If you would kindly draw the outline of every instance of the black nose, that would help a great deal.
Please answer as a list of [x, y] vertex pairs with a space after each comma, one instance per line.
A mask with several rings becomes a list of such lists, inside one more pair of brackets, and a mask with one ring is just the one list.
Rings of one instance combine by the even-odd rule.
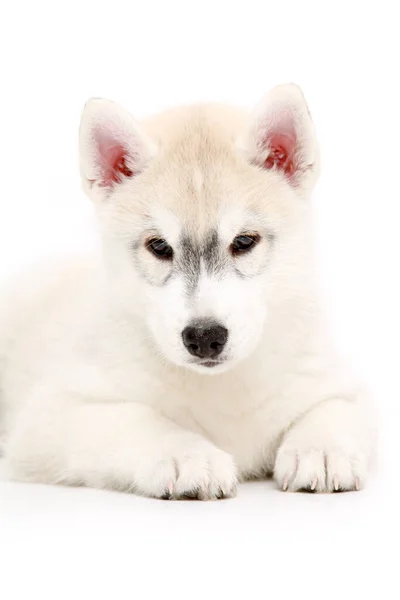
[[197, 323], [193, 326], [189, 326], [184, 329], [182, 333], [183, 342], [189, 353], [194, 356], [200, 358], [208, 358], [213, 359], [220, 355], [226, 343], [228, 336], [228, 330], [225, 328], [215, 323], [205, 322], [207, 323]]

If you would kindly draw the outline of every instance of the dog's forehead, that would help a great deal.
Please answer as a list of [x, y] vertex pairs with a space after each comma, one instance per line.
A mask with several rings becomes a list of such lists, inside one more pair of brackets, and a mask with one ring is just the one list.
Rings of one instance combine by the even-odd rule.
[[176, 240], [178, 236], [191, 240], [193, 244], [203, 244], [207, 245], [210, 239], [215, 239], [214, 233], [218, 232], [221, 238], [229, 237], [237, 230], [242, 230], [249, 208], [246, 198], [246, 190], [239, 178], [234, 165], [230, 164], [228, 160], [213, 160], [210, 155], [201, 161], [170, 162], [168, 166], [168, 173], [162, 179], [162, 187], [158, 196], [160, 200], [153, 208], [157, 213], [158, 220], [163, 223], [169, 234]]
[[221, 164], [217, 173], [215, 160], [211, 165], [190, 164], [187, 162], [184, 167], [172, 167], [174, 173], [180, 172], [178, 177], [172, 176], [168, 192], [164, 199], [163, 206], [175, 215], [180, 224], [181, 229], [186, 231], [186, 236], [200, 240], [209, 238], [211, 231], [218, 229], [224, 212], [223, 208], [228, 200], [232, 201], [233, 191], [230, 187], [232, 183], [232, 178], [227, 167]]
[[201, 202], [201, 198], [197, 197], [178, 203], [174, 206], [168, 206], [162, 204], [154, 208], [153, 217], [154, 229], [164, 236], [172, 245], [180, 245], [188, 250], [200, 252], [204, 255], [209, 254], [210, 246], [218, 244], [225, 244], [248, 227], [252, 213], [243, 206], [221, 201], [206, 204]]
[[275, 200], [280, 194], [274, 183], [274, 173], [268, 177], [249, 163], [240, 151], [236, 143], [238, 132], [236, 118], [227, 125], [224, 114], [210, 114], [207, 110], [199, 109], [173, 120], [159, 124], [155, 128], [163, 133], [159, 140], [161, 151], [148, 175], [151, 192], [148, 196], [146, 211], [155, 217], [155, 231], [165, 237], [173, 247], [184, 239], [188, 248], [196, 249], [204, 255], [209, 254], [209, 239], [217, 239], [227, 247], [235, 235], [264, 226], [267, 218], [279, 217], [281, 203]]
[[154, 178], [153, 182], [157, 187], [155, 194], [162, 205], [176, 215], [184, 226], [192, 230], [192, 235], [199, 233], [202, 238], [220, 219], [220, 208], [228, 199], [232, 200], [238, 186], [239, 168], [240, 159], [235, 144], [238, 116], [235, 112], [235, 117], [220, 108], [205, 106], [191, 108], [175, 114], [168, 113], [168, 118], [153, 123], [150, 133], [156, 136], [162, 149], [159, 156], [155, 161]]

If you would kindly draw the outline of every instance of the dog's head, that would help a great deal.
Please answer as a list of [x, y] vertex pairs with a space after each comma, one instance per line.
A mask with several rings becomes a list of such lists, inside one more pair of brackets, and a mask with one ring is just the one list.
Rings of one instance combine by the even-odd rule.
[[258, 346], [272, 309], [298, 293], [300, 274], [296, 266], [304, 247], [302, 218], [306, 199], [316, 179], [318, 156], [313, 126], [302, 93], [295, 85], [277, 87], [263, 99], [252, 115], [226, 106], [203, 105], [173, 110], [140, 124], [115, 104], [104, 100], [90, 100], [85, 107], [80, 130], [81, 172], [86, 190], [97, 205], [111, 287], [126, 309], [144, 319], [161, 353], [174, 363], [209, 373], [219, 372], [250, 355]]

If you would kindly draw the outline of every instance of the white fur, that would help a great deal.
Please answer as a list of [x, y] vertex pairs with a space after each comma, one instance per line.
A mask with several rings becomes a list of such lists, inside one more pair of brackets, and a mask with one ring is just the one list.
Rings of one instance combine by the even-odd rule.
[[[103, 260], [71, 263], [56, 270], [37, 272], [11, 286], [0, 302], [0, 400], [4, 450], [11, 476], [24, 481], [59, 482], [127, 490], [149, 496], [216, 498], [235, 494], [236, 481], [273, 473], [280, 487], [294, 491], [303, 488], [328, 491], [363, 487], [373, 446], [373, 429], [363, 392], [347, 374], [333, 352], [320, 313], [315, 285], [310, 204], [307, 200], [318, 172], [318, 152], [313, 126], [301, 92], [294, 86], [281, 86], [269, 94], [251, 115], [230, 107], [198, 106], [174, 110], [139, 124], [115, 104], [100, 100], [90, 101], [85, 108], [81, 128], [81, 169], [84, 186], [96, 205], [103, 242]], [[218, 232], [228, 268], [222, 275], [208, 272], [204, 262], [194, 294], [188, 302], [184, 277], [178, 274], [167, 281], [171, 263], [159, 261], [145, 247], [149, 234], [167, 239], [179, 258], [179, 240], [183, 233], [200, 240], [210, 227]], [[213, 318], [230, 330], [223, 364], [212, 369], [194, 363], [182, 343], [181, 331], [192, 319]], [[270, 126], [280, 127], [282, 119], [297, 131], [300, 161], [295, 183], [289, 183], [279, 171], [260, 169], [269, 152], [260, 142]], [[135, 175], [112, 185], [104, 185], [95, 140], [99, 131], [125, 148], [127, 163]], [[250, 254], [233, 259], [227, 253], [232, 239], [244, 231], [263, 232], [261, 241]], [[274, 232], [274, 243], [265, 233]]]

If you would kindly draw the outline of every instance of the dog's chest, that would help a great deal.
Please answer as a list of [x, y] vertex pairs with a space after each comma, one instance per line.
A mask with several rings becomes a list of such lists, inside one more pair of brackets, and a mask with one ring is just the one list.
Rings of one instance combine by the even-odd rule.
[[269, 395], [265, 382], [261, 380], [250, 383], [240, 379], [225, 380], [219, 385], [209, 377], [205, 382], [197, 381], [193, 383], [184, 382], [179, 386], [167, 386], [162, 397], [158, 396], [155, 402], [164, 414], [181, 426], [196, 432], [210, 440], [220, 448], [233, 455], [241, 475], [246, 476], [272, 472], [276, 448], [282, 429], [286, 426], [285, 419], [279, 409], [279, 402]]

